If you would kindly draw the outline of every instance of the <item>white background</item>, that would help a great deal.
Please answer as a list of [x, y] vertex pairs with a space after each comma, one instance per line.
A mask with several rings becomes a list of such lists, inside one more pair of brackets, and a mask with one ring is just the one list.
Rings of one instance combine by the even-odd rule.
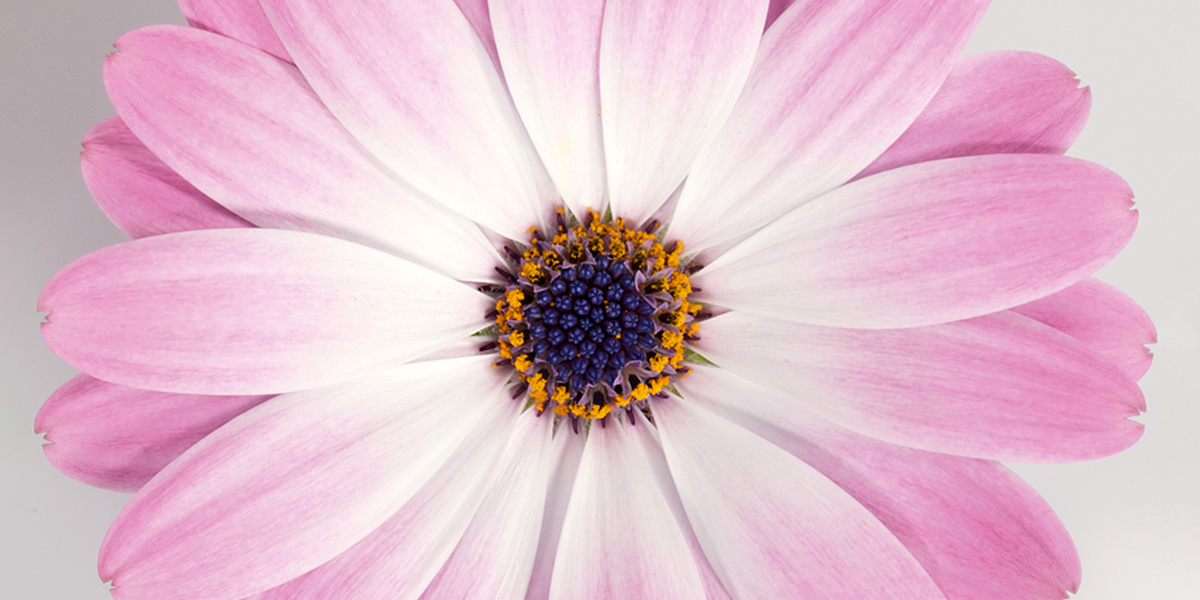
[[[1102, 163], [1127, 178], [1136, 192], [1141, 225], [1127, 249], [1098, 275], [1138, 299], [1155, 320], [1159, 333], [1155, 363], [1142, 383], [1149, 405], [1144, 439], [1116, 457], [1081, 464], [1015, 466], [1055, 507], [1076, 541], [1085, 571], [1079, 598], [1086, 600], [1200, 599], [1200, 406], [1197, 396], [1200, 363], [1200, 203], [1195, 182], [1200, 163], [1200, 5], [1192, 0], [995, 0], [967, 52], [1007, 49], [1035, 50], [1065, 62], [1094, 92], [1091, 122], [1070, 154]], [[59, 474], [44, 458], [31, 424], [41, 401], [75, 373], [46, 348], [40, 337], [35, 303], [38, 292], [56, 271], [87, 252], [125, 240], [92, 203], [78, 172], [79, 141], [91, 126], [112, 114], [100, 78], [101, 61], [119, 34], [146, 24], [184, 22], [171, 0], [0, 0], [0, 265], [0, 543], [0, 596], [22, 600], [109, 599], [95, 569], [97, 550], [107, 527], [129, 496], [92, 488]]]

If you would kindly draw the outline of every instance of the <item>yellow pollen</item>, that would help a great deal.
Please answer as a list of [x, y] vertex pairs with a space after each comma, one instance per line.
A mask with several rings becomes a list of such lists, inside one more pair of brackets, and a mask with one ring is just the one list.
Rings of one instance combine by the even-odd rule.
[[520, 275], [532, 281], [540, 278], [543, 274], [542, 269], [536, 264], [532, 262], [527, 262], [522, 266]]
[[650, 394], [658, 394], [669, 384], [670, 378], [666, 376], [661, 376], [650, 381]]
[[650, 388], [644, 383], [640, 383], [632, 390], [631, 395], [635, 400], [640, 401], [644, 400], [650, 396]]
[[667, 257], [667, 266], [674, 268], [678, 267], [680, 263], [680, 258], [683, 248], [682, 242], [677, 241], [673, 249]]
[[532, 366], [532, 362], [528, 354], [523, 354], [516, 358], [513, 363], [514, 369], [520, 372], [527, 371]]
[[614, 238], [610, 243], [610, 250], [609, 254], [615, 259], [623, 259], [627, 254], [625, 245], [620, 243]]
[[569, 394], [566, 386], [560, 386], [555, 386], [555, 390], [553, 394], [552, 399], [556, 404], [561, 405], [566, 403], [569, 397]]
[[520, 307], [522, 302], [525, 298], [524, 292], [519, 289], [514, 289], [506, 292], [506, 299], [509, 305], [513, 307]]
[[531, 391], [531, 393], [540, 391], [543, 395], [543, 400], [545, 396], [546, 378], [540, 373], [538, 373], [526, 379]]
[[514, 347], [520, 346], [524, 344], [524, 336], [523, 332], [519, 331], [515, 331], [510, 334], [508, 342]]
[[650, 357], [649, 362], [651, 370], [656, 372], [660, 372], [667, 366], [668, 360], [665, 356], [655, 353]]
[[683, 348], [679, 346], [676, 350], [674, 355], [670, 358], [669, 363], [673, 368], [677, 368], [684, 359], [685, 354]]
[[682, 347], [683, 337], [681, 333], [673, 331], [665, 330], [662, 333], [662, 344], [664, 348], [670, 350]]
[[512, 355], [511, 350], [509, 346], [505, 341], [501, 340], [499, 343], [499, 349], [498, 353], [501, 358], [507, 359], [511, 359]]

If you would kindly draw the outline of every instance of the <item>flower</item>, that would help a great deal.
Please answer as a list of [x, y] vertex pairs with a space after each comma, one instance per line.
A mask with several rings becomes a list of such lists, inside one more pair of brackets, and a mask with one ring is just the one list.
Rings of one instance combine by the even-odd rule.
[[1079, 563], [1065, 530], [1044, 501], [996, 461], [1073, 461], [1108, 455], [1136, 442], [1152, 325], [1134, 302], [1088, 275], [1119, 252], [1137, 223], [1127, 184], [1103, 167], [1061, 155], [1081, 129], [1090, 98], [1064, 66], [1038, 55], [1009, 52], [957, 58], [986, 1], [746, 3], [700, 2], [406, 1], [371, 3], [265, 0], [259, 5], [183, 1], [193, 28], [149, 27], [121, 37], [104, 76], [118, 115], [85, 138], [84, 175], [99, 204], [134, 240], [81, 258], [50, 281], [39, 302], [50, 347], [85, 373], [56, 392], [37, 417], [52, 462], [79, 480], [137, 492], [104, 539], [99, 570], [117, 598], [795, 598], [1059, 598], [1079, 585]]

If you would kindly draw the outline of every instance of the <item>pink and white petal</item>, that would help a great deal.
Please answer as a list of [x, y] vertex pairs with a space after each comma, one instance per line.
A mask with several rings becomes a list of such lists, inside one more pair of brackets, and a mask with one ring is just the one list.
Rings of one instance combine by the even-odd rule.
[[493, 280], [496, 253], [473, 222], [454, 214], [391, 177], [332, 116], [292, 65], [216, 34], [174, 26], [155, 26], [134, 31], [117, 40], [118, 51], [105, 62], [105, 82], [117, 112], [152, 152], [209, 197], [257, 226], [308, 231], [341, 238], [388, 251], [463, 280]]
[[451, 0], [406, 0], [366, 3], [335, 3], [316, 0], [262, 0], [263, 7], [309, 83], [341, 123], [394, 173], [437, 201], [511, 239], [524, 239], [527, 229], [550, 215], [550, 208], [542, 205], [545, 173], [499, 77], [472, 26]]
[[76, 261], [55, 276], [43, 291], [37, 308], [50, 312], [41, 328], [49, 347], [70, 364], [95, 377], [124, 385], [186, 394], [262, 394], [301, 390], [345, 381], [378, 366], [418, 358], [482, 328], [488, 299], [465, 285], [391, 255], [342, 240], [300, 232], [263, 229], [229, 229], [186, 232], [141, 239], [100, 250]]
[[936, 452], [989, 459], [1028, 462], [1060, 462], [1093, 459], [1126, 449], [1141, 436], [1143, 425], [1128, 419], [1146, 408], [1141, 391], [1126, 376], [1074, 338], [1011, 311], [942, 325], [899, 330], [859, 330], [821, 327], [775, 320], [734, 311], [704, 322], [697, 350], [722, 368], [796, 399], [801, 405], [847, 429], [888, 442]]
[[959, 61], [923, 112], [893, 145], [855, 178], [860, 178], [882, 171], [920, 162], [960, 156], [1009, 153], [1063, 154], [1083, 130], [1091, 105], [1089, 88], [1080, 88], [1074, 72], [1054, 59], [1031, 52], [1003, 51], [968, 56]]
[[174, 394], [137, 389], [101, 381], [84, 374], [74, 378], [53, 393], [39, 411], [35, 420], [35, 433], [45, 433], [46, 444], [43, 448], [50, 462], [68, 476], [93, 486], [124, 492], [135, 492], [173, 460], [201, 439], [233, 418], [267, 400], [272, 396], [203, 396]]
[[1140, 379], [1150, 367], [1152, 355], [1145, 345], [1157, 342], [1156, 328], [1144, 310], [1133, 300], [1114, 287], [1093, 278], [1087, 278], [1061, 291], [1030, 303], [1014, 307], [1012, 311], [1046, 324], [1082, 341], [1093, 351], [1118, 368], [1133, 381]]
[[290, 57], [266, 17], [258, 0], [179, 0], [180, 7], [188, 22], [192, 27], [220, 34], [232, 38], [290, 62]]
[[786, 9], [796, 2], [796, 0], [770, 0], [764, 30], [770, 28]]
[[791, 5], [763, 36], [762, 47], [743, 95], [716, 140], [703, 151], [687, 180], [670, 231], [693, 252], [754, 231], [781, 215], [846, 182], [887, 149], [917, 117], [938, 90], [987, 5], [988, 0], [954, 0], [938, 2], [910, 2], [906, 0], [865, 0], [858, 2], [807, 0]]
[[547, 488], [543, 517], [540, 528], [537, 552], [525, 598], [529, 600], [545, 600], [548, 596], [565, 517], [578, 472], [585, 444], [585, 436], [570, 434], [564, 430], [554, 437], [552, 454], [555, 458]]
[[292, 579], [334, 558], [380, 527], [431, 479], [468, 437], [491, 405], [510, 402], [503, 391], [503, 377], [482, 357], [402, 366], [339, 386], [282, 395], [251, 410], [214, 432], [172, 463], [136, 495], [114, 522], [101, 548], [100, 575], [115, 586], [112, 594], [120, 600], [205, 598], [217, 600], [240, 599]]
[[949, 322], [1007, 309], [1046, 296], [1080, 280], [1108, 262], [1130, 239], [1138, 221], [1129, 186], [1116, 174], [1090, 162], [1053, 155], [993, 155], [949, 159], [901, 167], [846, 185], [785, 215], [717, 258], [696, 277], [706, 299], [715, 304], [785, 319], [838, 327], [899, 328]]
[[565, 3], [554, 0], [503, 0], [494, 2], [491, 7], [497, 43], [510, 93], [534, 145], [568, 208], [581, 218], [590, 210], [604, 211], [606, 187], [598, 68], [601, 29], [605, 0]]
[[890, 600], [943, 598], [935, 583], [903, 545], [871, 513], [821, 473], [775, 445], [685, 401], [668, 400], [654, 404], [666, 456], [686, 513], [710, 563], [734, 598], [793, 598], [826, 597]]
[[949, 599], [962, 600], [1008, 600], [1014, 598], [1057, 600], [1079, 588], [1080, 562], [1066, 529], [1050, 507], [1035, 491], [999, 463], [927, 452], [881, 442], [846, 430], [801, 407], [797, 400], [759, 386], [724, 369], [698, 366], [679, 384], [686, 402], [704, 407], [784, 449], [825, 475], [875, 515], [917, 559]]
[[453, 0], [466, 18], [477, 35], [484, 48], [490, 57], [498, 73], [503, 74], [495, 41], [488, 0]]
[[[484, 500], [499, 469], [508, 461], [515, 461], [509, 442], [523, 405], [502, 394], [487, 397], [483, 411], [465, 415], [473, 425], [471, 431], [435, 475], [395, 514], [355, 545], [323, 565], [264, 594], [264, 600], [295, 600], [359, 598], [367, 599], [416, 600], [435, 577], [454, 549]], [[454, 385], [455, 379], [444, 377], [442, 386]], [[474, 358], [474, 363], [488, 370], [487, 363]], [[428, 401], [439, 402], [438, 396], [429, 396]]]
[[253, 225], [207, 197], [159, 159], [133, 134], [118, 116], [99, 123], [84, 137], [81, 167], [85, 183], [99, 206], [116, 226], [133, 238], [198, 229], [249, 227]]
[[555, 460], [553, 451], [557, 449], [551, 439], [553, 421], [547, 418], [537, 419], [531, 414], [522, 415], [507, 450], [496, 465], [496, 476], [491, 489], [449, 558], [421, 596], [421, 600], [477, 598], [520, 600], [525, 597], [534, 565], [546, 500], [547, 487]]
[[604, 10], [599, 59], [600, 101], [610, 204], [613, 214], [637, 224], [648, 217], [674, 192], [691, 169], [698, 153], [709, 144], [724, 124], [744, 87], [761, 38], [769, 0], [755, 0], [733, 3], [716, 0], [696, 0], [685, 3], [630, 0], [606, 0]]
[[662, 450], [651, 436], [650, 426], [643, 420], [634, 427], [616, 423], [590, 429], [562, 531], [549, 592], [550, 600], [586, 598], [660, 598], [666, 600], [704, 598], [704, 585], [681, 527], [666, 495], [674, 491], [663, 489], [663, 474], [656, 470], [652, 454], [661, 454]]

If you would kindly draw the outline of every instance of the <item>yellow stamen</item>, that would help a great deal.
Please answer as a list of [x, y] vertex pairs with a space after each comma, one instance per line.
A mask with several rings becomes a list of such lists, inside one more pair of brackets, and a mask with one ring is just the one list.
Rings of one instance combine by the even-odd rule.
[[520, 372], [524, 372], [530, 369], [532, 365], [532, 361], [527, 353], [519, 356], [514, 360], [513, 365], [514, 369]]
[[556, 386], [553, 394], [552, 399], [556, 404], [561, 405], [566, 403], [569, 398], [569, 394], [566, 386], [560, 386]]

